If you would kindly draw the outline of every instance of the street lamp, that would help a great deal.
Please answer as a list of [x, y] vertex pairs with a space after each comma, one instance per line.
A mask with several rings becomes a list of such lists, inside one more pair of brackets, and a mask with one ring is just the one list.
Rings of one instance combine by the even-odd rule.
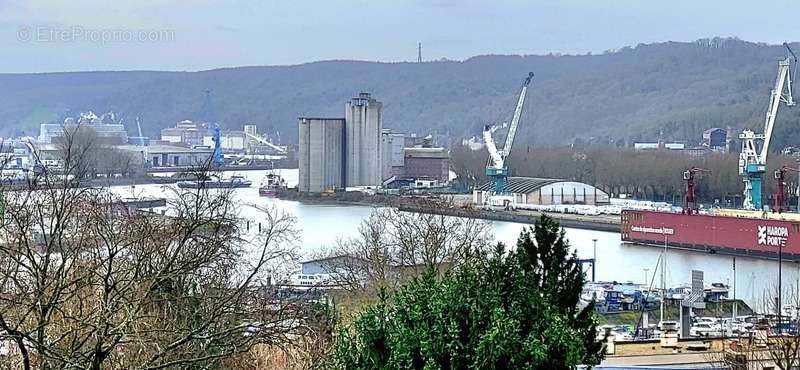
[[598, 239], [594, 238], [593, 240], [592, 238], [593, 244], [593, 258], [592, 265], [593, 263], [592, 274], [592, 281], [596, 283], [596, 278], [595, 273], [597, 261], [597, 255], [596, 251], [597, 243]]
[[778, 332], [782, 334], [782, 299], [781, 301], [782, 295], [782, 244], [778, 243], [779, 250], [778, 255], [778, 286], [777, 305], [776, 309], [778, 317]]

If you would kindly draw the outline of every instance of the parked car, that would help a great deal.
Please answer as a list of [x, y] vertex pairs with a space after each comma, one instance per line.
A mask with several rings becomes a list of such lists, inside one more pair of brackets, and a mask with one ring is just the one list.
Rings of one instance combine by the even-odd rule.
[[700, 322], [695, 324], [691, 327], [689, 331], [689, 335], [693, 337], [701, 337], [720, 336], [724, 335], [723, 330], [720, 326], [716, 324], [712, 324], [705, 322]]

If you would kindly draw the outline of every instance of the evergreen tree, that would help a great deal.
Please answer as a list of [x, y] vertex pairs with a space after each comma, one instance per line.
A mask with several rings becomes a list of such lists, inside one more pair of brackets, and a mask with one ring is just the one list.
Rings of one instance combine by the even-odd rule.
[[575, 255], [571, 253], [563, 232], [551, 218], [543, 216], [532, 229], [527, 229], [521, 234], [515, 251], [507, 251], [501, 243], [492, 253], [478, 253], [472, 261], [440, 276], [434, 270], [429, 270], [403, 287], [392, 297], [382, 293], [378, 304], [369, 308], [338, 336], [334, 351], [326, 366], [335, 369], [570, 369], [579, 364], [597, 364], [602, 357], [600, 344], [596, 339], [592, 306], [579, 310], [577, 306], [584, 279]]

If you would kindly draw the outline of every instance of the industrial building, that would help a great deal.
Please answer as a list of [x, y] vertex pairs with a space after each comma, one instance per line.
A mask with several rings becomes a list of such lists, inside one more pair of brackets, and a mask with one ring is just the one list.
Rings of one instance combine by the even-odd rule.
[[161, 130], [161, 140], [165, 142], [184, 145], [188, 147], [203, 146], [205, 136], [210, 136], [207, 129], [200, 124], [192, 122], [191, 120], [183, 120], [185, 121], [178, 122], [175, 127], [167, 128]]
[[[182, 146], [170, 145], [148, 145], [146, 150], [148, 161], [152, 167], [156, 168], [171, 167], [184, 167], [204, 165], [208, 162], [213, 152], [212, 148], [190, 148]], [[117, 148], [121, 150], [136, 153], [132, 158], [141, 158], [141, 154], [145, 150], [140, 145], [124, 145]]]
[[346, 124], [345, 119], [337, 118], [320, 118], [300, 117], [299, 122], [299, 147], [298, 154], [299, 176], [298, 190], [302, 192], [310, 192], [319, 193], [344, 188], [344, 178], [346, 166], [345, 153], [346, 144], [345, 129]]
[[382, 180], [386, 180], [395, 177], [404, 175], [404, 159], [405, 135], [401, 133], [396, 133], [389, 129], [383, 129], [381, 140], [381, 174]]
[[[222, 131], [220, 135], [220, 145], [222, 150], [228, 152], [244, 152], [248, 147], [248, 143], [249, 141], [244, 131]], [[208, 131], [203, 137], [203, 141], [202, 145], [206, 147], [214, 147], [215, 144], [213, 135]]]
[[450, 166], [448, 149], [439, 147], [413, 147], [404, 149], [404, 177], [419, 179], [424, 179], [435, 180], [442, 184], [446, 184], [449, 179], [449, 170]]
[[[506, 191], [514, 198], [515, 203], [543, 205], [574, 204], [599, 205], [608, 204], [610, 200], [609, 195], [603, 191], [591, 185], [583, 183], [558, 179], [523, 177], [507, 177]], [[476, 188], [473, 194], [473, 201], [477, 204], [484, 204], [493, 191], [494, 183], [488, 182]]]
[[62, 142], [66, 133], [75, 133], [77, 129], [84, 130], [91, 130], [96, 137], [95, 142], [99, 144], [112, 145], [117, 145], [126, 144], [128, 140], [127, 132], [123, 124], [117, 122], [115, 114], [111, 112], [105, 114], [100, 117], [96, 116], [92, 111], [81, 113], [77, 119], [70, 117], [65, 119], [63, 123], [46, 123], [40, 125], [40, 133], [37, 139], [39, 144], [56, 144]]
[[382, 128], [382, 103], [363, 92], [345, 104], [345, 118], [323, 118], [303, 117], [299, 118], [299, 192], [322, 192], [340, 189], [384, 186], [395, 187], [400, 183], [413, 187], [434, 187], [445, 186], [449, 180], [449, 153], [447, 149], [433, 146], [432, 136], [420, 137], [398, 133]]
[[346, 149], [345, 166], [345, 183], [347, 187], [370, 186], [379, 186], [382, 180], [381, 153], [382, 118], [381, 112], [382, 103], [371, 97], [369, 93], [363, 92], [347, 102], [345, 108], [345, 145]]

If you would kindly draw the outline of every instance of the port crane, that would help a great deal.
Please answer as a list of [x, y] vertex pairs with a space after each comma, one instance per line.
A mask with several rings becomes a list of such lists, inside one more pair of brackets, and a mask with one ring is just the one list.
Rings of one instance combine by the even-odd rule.
[[785, 165], [778, 169], [774, 173], [774, 177], [776, 181], [777, 189], [774, 200], [773, 212], [781, 213], [788, 210], [787, 200], [785, 186], [786, 188], [786, 173], [791, 171], [792, 172], [800, 172], [800, 169], [790, 167]]
[[137, 115], [136, 119], [136, 123], [139, 137], [139, 144], [141, 149], [143, 164], [145, 168], [149, 167], [149, 158], [148, 149], [143, 136], [141, 127], [140, 123], [140, 119]]
[[[786, 57], [778, 63], [778, 73], [774, 87], [771, 91], [770, 100], [766, 116], [763, 134], [757, 134], [749, 129], [743, 130], [739, 137], [742, 142], [742, 149], [739, 160], [739, 173], [742, 177], [745, 185], [743, 207], [752, 210], [762, 210], [762, 178], [766, 170], [767, 158], [769, 147], [773, 132], [775, 120], [779, 107], [782, 102], [787, 106], [795, 106], [792, 94], [792, 74], [796, 72], [790, 70], [793, 62], [797, 68], [797, 56], [785, 42]], [[759, 150], [757, 141], [763, 141]]]
[[224, 161], [221, 148], [221, 130], [218, 124], [214, 123], [213, 132], [213, 136], [214, 148], [212, 156], [212, 163], [215, 168], [219, 168], [224, 165]]
[[692, 167], [683, 173], [683, 178], [686, 182], [686, 192], [684, 198], [683, 213], [689, 215], [696, 213], [698, 209], [696, 199], [696, 192], [695, 175], [699, 173], [711, 173], [711, 171], [706, 169], [696, 167]]
[[513, 143], [525, 101], [528, 87], [534, 76], [534, 72], [529, 72], [523, 83], [516, 107], [506, 137], [504, 145], [502, 149], [498, 149], [492, 137], [492, 133], [495, 129], [493, 125], [487, 125], [484, 127], [483, 136], [489, 155], [485, 172], [492, 180], [494, 184], [494, 194], [501, 194], [505, 192], [506, 188], [506, 183], [509, 172], [506, 161], [511, 151]]

